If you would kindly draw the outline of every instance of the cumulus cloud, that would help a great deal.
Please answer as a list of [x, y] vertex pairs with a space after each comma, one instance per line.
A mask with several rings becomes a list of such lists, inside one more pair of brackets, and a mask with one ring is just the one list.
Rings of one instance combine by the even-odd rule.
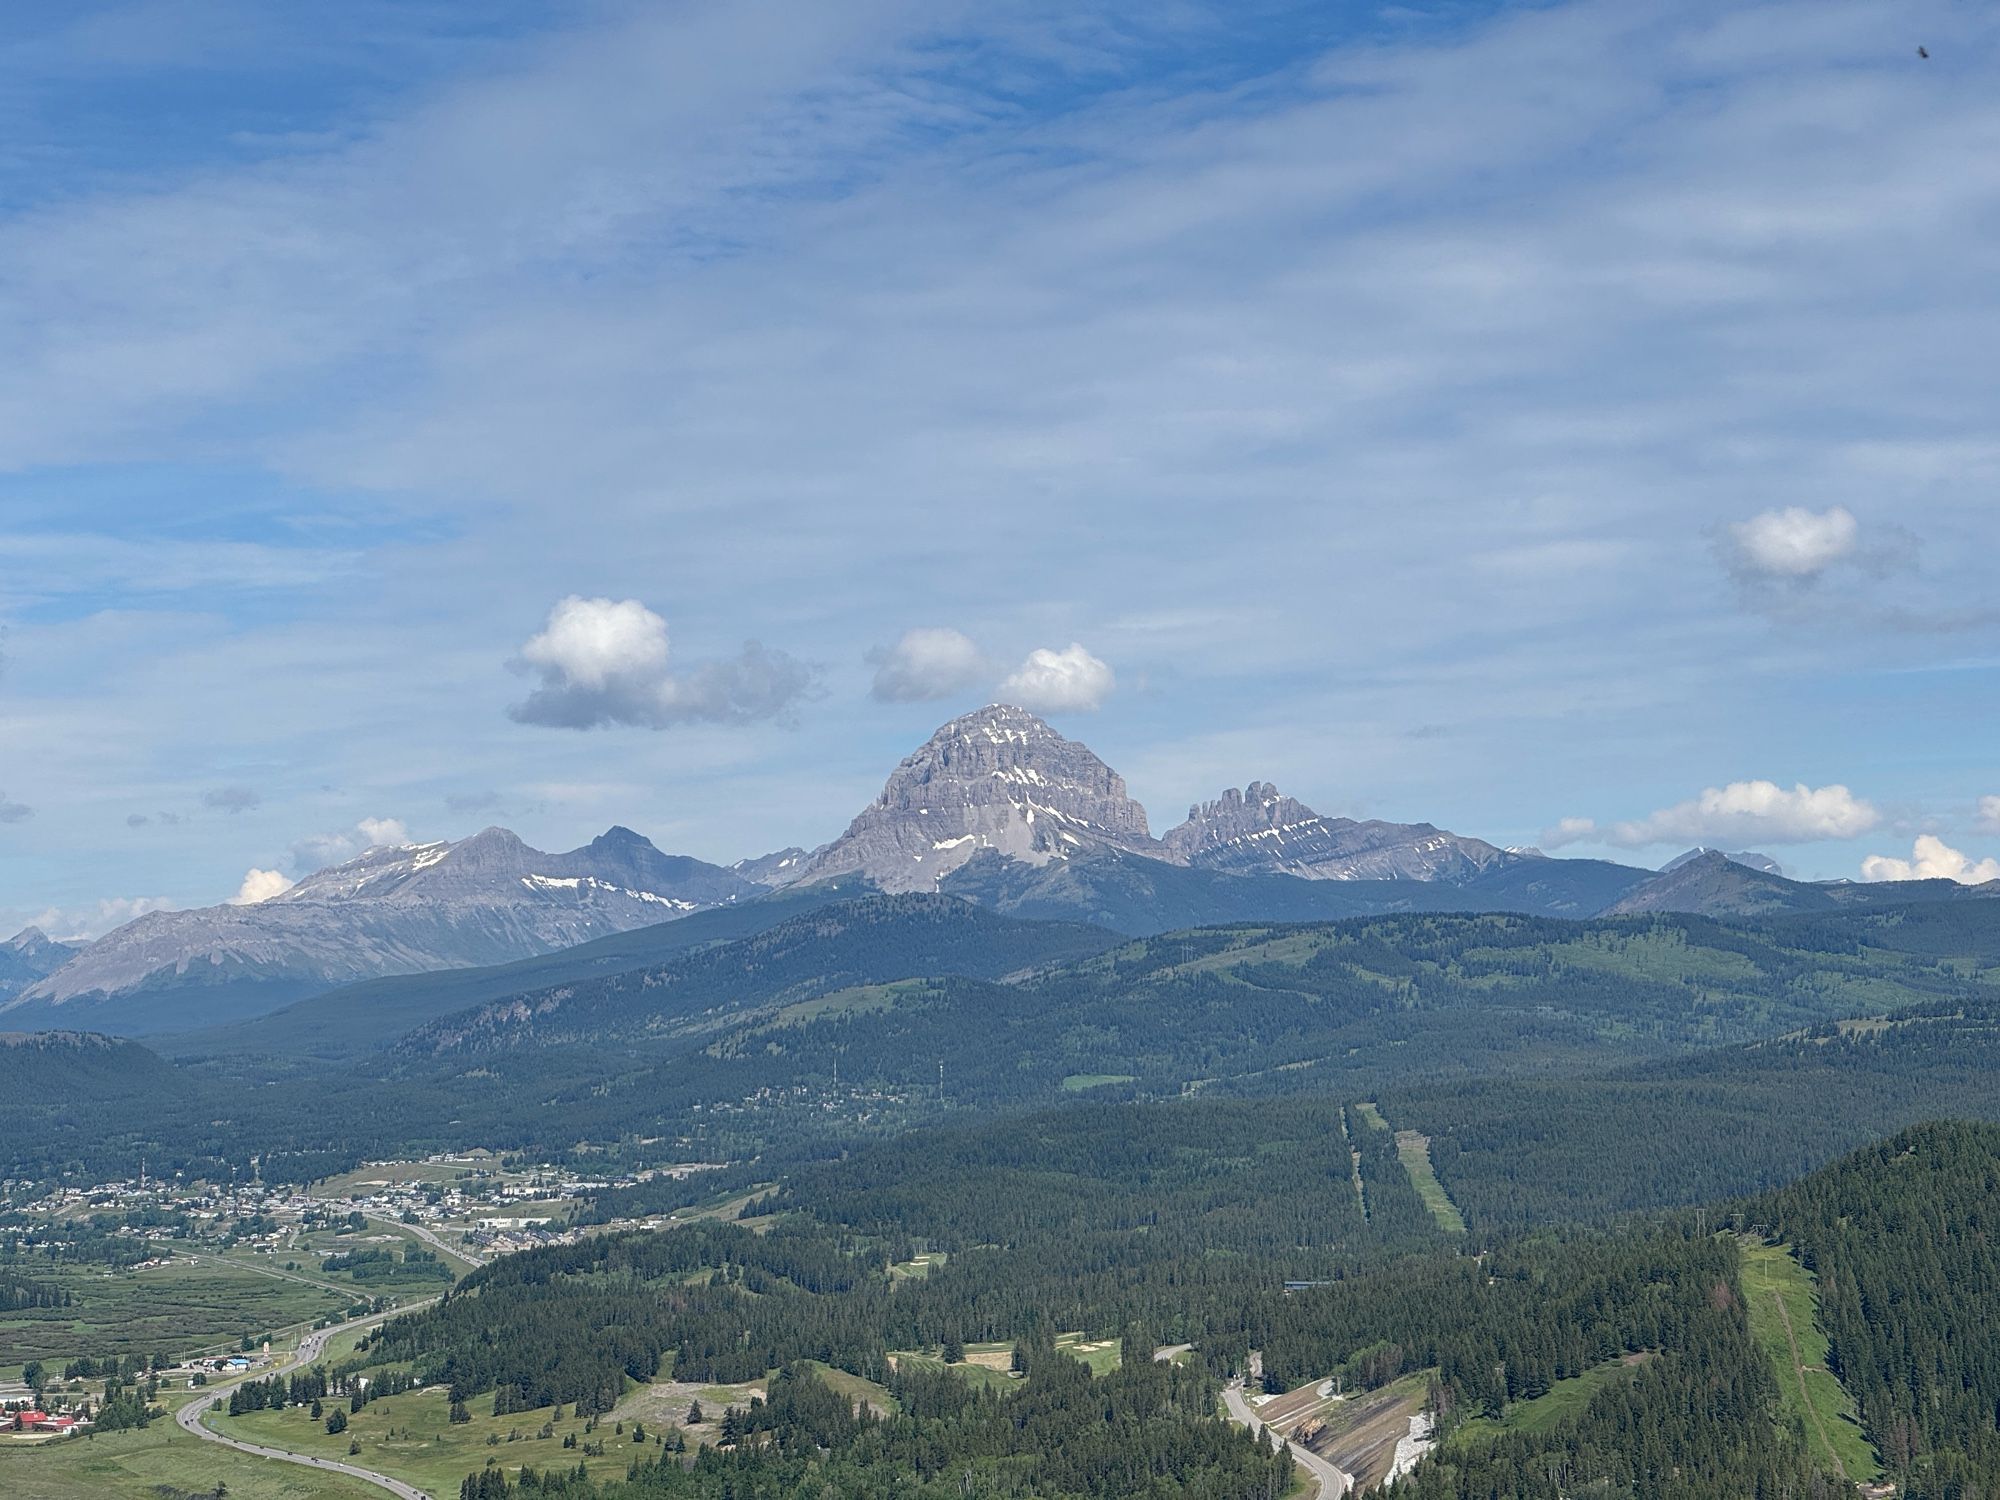
[[149, 816], [141, 813], [132, 813], [127, 816], [126, 821], [127, 827], [135, 829], [145, 827], [152, 821]]
[[618, 723], [657, 729], [693, 722], [740, 723], [783, 718], [816, 687], [813, 669], [785, 653], [748, 641], [735, 657], [697, 665], [678, 675], [670, 667], [670, 646], [666, 620], [639, 601], [568, 596], [552, 608], [544, 629], [521, 647], [516, 667], [539, 677], [539, 685], [508, 713], [518, 722], [580, 730]]
[[1549, 847], [1562, 847], [1578, 843], [1596, 841], [1598, 834], [1598, 826], [1594, 820], [1586, 817], [1564, 817], [1541, 835], [1540, 844]]
[[302, 875], [351, 859], [372, 847], [405, 845], [412, 841], [406, 825], [400, 819], [367, 817], [348, 829], [312, 835], [294, 842], [287, 853], [292, 870]]
[[19, 823], [33, 816], [35, 810], [26, 804], [8, 800], [4, 793], [0, 793], [0, 823]]
[[1728, 528], [1734, 559], [1739, 571], [1769, 578], [1800, 581], [1814, 580], [1835, 564], [1854, 555], [1859, 545], [1859, 522], [1846, 507], [1835, 506], [1821, 513], [1797, 507], [1768, 510]]
[[1653, 813], [1645, 818], [1602, 826], [1590, 818], [1566, 818], [1544, 835], [1544, 843], [1555, 847], [1582, 842], [1597, 842], [1632, 848], [1668, 843], [1715, 845], [1746, 843], [1793, 843], [1858, 837], [1878, 826], [1881, 817], [1875, 807], [1838, 783], [1815, 789], [1800, 783], [1788, 789], [1764, 779], [1707, 788], [1697, 797]]
[[1089, 711], [1097, 709], [1115, 688], [1115, 675], [1111, 667], [1077, 642], [1060, 651], [1045, 648], [1032, 651], [1020, 667], [1001, 683], [1000, 692], [1003, 698], [1031, 709], [1051, 711]]
[[230, 898], [228, 904], [238, 906], [258, 904], [272, 899], [290, 888], [295, 882], [277, 870], [253, 868], [247, 871], [236, 895]]
[[1946, 879], [1966, 884], [1979, 884], [2000, 879], [2000, 861], [1990, 857], [1975, 862], [1970, 856], [1946, 844], [1935, 835], [1925, 834], [1915, 838], [1911, 858], [1907, 860], [1888, 856], [1872, 855], [1864, 859], [1861, 866], [1863, 879], [1871, 882], [1922, 879]]
[[871, 694], [880, 702], [915, 702], [944, 698], [968, 688], [983, 676], [987, 667], [981, 652], [972, 640], [954, 628], [926, 627], [908, 630], [894, 646], [874, 649], [867, 658], [876, 668]]
[[366, 842], [365, 847], [400, 846], [412, 842], [406, 826], [399, 818], [362, 818], [356, 825], [356, 831]]
[[204, 793], [202, 799], [204, 806], [234, 815], [261, 806], [261, 794], [250, 788], [239, 786], [230, 786], [210, 790]]
[[1982, 797], [1979, 802], [1979, 824], [1981, 831], [2000, 834], [2000, 795]]

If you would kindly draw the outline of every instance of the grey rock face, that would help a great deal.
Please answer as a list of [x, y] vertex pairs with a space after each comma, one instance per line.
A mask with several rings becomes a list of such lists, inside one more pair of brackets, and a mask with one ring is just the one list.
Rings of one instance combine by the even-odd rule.
[[1253, 782], [1244, 790], [1227, 789], [1218, 800], [1191, 807], [1187, 821], [1163, 835], [1162, 843], [1175, 859], [1196, 867], [1243, 875], [1282, 873], [1306, 879], [1460, 881], [1529, 854], [1515, 855], [1480, 840], [1458, 836], [1427, 823], [1409, 824], [1325, 817], [1266, 782]]
[[116, 930], [14, 997], [13, 1005], [113, 996], [178, 983], [223, 983], [241, 980], [332, 985], [391, 974], [510, 961], [687, 914], [753, 893], [759, 889], [715, 865], [663, 854], [629, 829], [615, 828], [583, 848], [554, 855], [532, 849], [508, 830], [492, 828], [460, 842], [381, 847], [307, 877], [281, 895], [260, 904], [149, 914]]
[[1122, 779], [1083, 744], [1067, 739], [1035, 715], [1016, 707], [996, 704], [949, 722], [895, 769], [878, 799], [854, 819], [847, 832], [805, 861], [795, 878], [803, 883], [849, 873], [864, 874], [886, 892], [926, 891], [984, 848], [1037, 866], [1093, 848], [1113, 848], [1165, 858], [1165, 850], [1150, 837], [1143, 807], [1128, 796]]

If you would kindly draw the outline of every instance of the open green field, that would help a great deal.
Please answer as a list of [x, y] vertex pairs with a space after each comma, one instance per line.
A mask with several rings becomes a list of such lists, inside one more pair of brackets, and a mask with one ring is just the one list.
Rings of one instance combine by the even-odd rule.
[[1094, 1375], [1102, 1375], [1119, 1367], [1122, 1362], [1121, 1344], [1117, 1339], [1090, 1339], [1080, 1333], [1058, 1335], [1056, 1342], [1058, 1350], [1081, 1360], [1091, 1369]]
[[1782, 1412], [1803, 1427], [1807, 1443], [1820, 1461], [1833, 1466], [1855, 1484], [1877, 1479], [1881, 1466], [1857, 1419], [1854, 1403], [1836, 1377], [1826, 1369], [1828, 1343], [1817, 1322], [1816, 1278], [1782, 1246], [1743, 1240], [1741, 1277], [1752, 1335], [1769, 1356], [1780, 1385]]
[[0, 1492], [14, 1500], [171, 1500], [178, 1495], [212, 1495], [220, 1482], [232, 1500], [381, 1500], [381, 1489], [341, 1476], [242, 1454], [195, 1438], [163, 1419], [140, 1431], [121, 1431], [87, 1439], [27, 1447], [0, 1446]]
[[1460, 1211], [1436, 1176], [1430, 1152], [1429, 1138], [1414, 1130], [1396, 1131], [1396, 1145], [1399, 1158], [1417, 1193], [1441, 1228], [1450, 1233], [1464, 1234], [1467, 1227]]
[[15, 1369], [31, 1358], [57, 1363], [81, 1356], [156, 1352], [176, 1356], [234, 1345], [244, 1336], [259, 1336], [285, 1326], [325, 1318], [353, 1303], [354, 1292], [337, 1292], [282, 1274], [279, 1267], [254, 1267], [239, 1260], [223, 1262], [181, 1260], [146, 1270], [110, 1270], [96, 1266], [57, 1266], [37, 1277], [66, 1286], [76, 1298], [69, 1308], [20, 1310], [0, 1315], [0, 1369]]
[[1003, 1342], [967, 1343], [965, 1362], [946, 1366], [937, 1350], [891, 1352], [890, 1357], [899, 1368], [940, 1370], [948, 1368], [975, 1385], [1005, 1390], [1017, 1385], [1016, 1377], [1010, 1373], [1013, 1343]]
[[1475, 1418], [1460, 1426], [1450, 1439], [1451, 1444], [1477, 1444], [1511, 1432], [1542, 1434], [1580, 1413], [1593, 1397], [1616, 1381], [1630, 1374], [1645, 1356], [1625, 1356], [1594, 1366], [1579, 1376], [1557, 1381], [1544, 1396], [1509, 1404], [1499, 1418]]
[[1061, 1081], [1061, 1087], [1065, 1092], [1076, 1093], [1103, 1086], [1136, 1082], [1136, 1075], [1116, 1074], [1070, 1074]]
[[900, 1405], [884, 1386], [818, 1361], [804, 1361], [821, 1380], [852, 1402], [866, 1402], [879, 1413], [890, 1414], [900, 1411]]
[[[549, 1409], [492, 1417], [490, 1398], [471, 1403], [472, 1421], [452, 1425], [446, 1391], [438, 1387], [383, 1398], [350, 1415], [348, 1430], [333, 1436], [302, 1407], [212, 1418], [211, 1426], [234, 1437], [324, 1457], [348, 1459], [350, 1442], [359, 1441], [362, 1452], [353, 1461], [411, 1483], [436, 1495], [455, 1495], [465, 1475], [482, 1469], [490, 1458], [511, 1472], [528, 1463], [539, 1469], [586, 1464], [595, 1478], [623, 1477], [639, 1446], [631, 1442], [631, 1427], [617, 1435], [613, 1418], [603, 1419], [595, 1434], [584, 1434], [585, 1421], [569, 1415], [554, 1424], [551, 1437], [538, 1436], [551, 1417]], [[561, 1446], [564, 1435], [575, 1433], [579, 1443], [603, 1441], [606, 1452], [600, 1457]], [[650, 1431], [645, 1452], [658, 1452]]]
[[351, 1197], [368, 1194], [372, 1189], [396, 1184], [433, 1184], [446, 1187], [463, 1181], [501, 1176], [497, 1160], [474, 1162], [441, 1162], [405, 1161], [366, 1165], [313, 1185], [315, 1192], [322, 1197]]

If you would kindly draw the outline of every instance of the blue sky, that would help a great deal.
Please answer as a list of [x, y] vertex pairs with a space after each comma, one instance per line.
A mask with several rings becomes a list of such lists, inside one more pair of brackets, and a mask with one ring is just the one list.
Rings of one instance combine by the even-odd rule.
[[615, 821], [718, 861], [832, 836], [936, 722], [1002, 693], [1032, 699], [1121, 770], [1163, 830], [1194, 800], [1261, 777], [1326, 812], [1427, 820], [1493, 839], [1655, 863], [1694, 841], [1761, 847], [1816, 878], [1980, 867], [2000, 854], [2000, 430], [2000, 12], [1985, 4], [1116, 5], [849, 3], [268, 6], [184, 3], [9, 6], [0, 23], [0, 904], [0, 922], [93, 932], [146, 904], [225, 900], [254, 868], [290, 877], [379, 836], [455, 837], [501, 821], [543, 847], [570, 847]]

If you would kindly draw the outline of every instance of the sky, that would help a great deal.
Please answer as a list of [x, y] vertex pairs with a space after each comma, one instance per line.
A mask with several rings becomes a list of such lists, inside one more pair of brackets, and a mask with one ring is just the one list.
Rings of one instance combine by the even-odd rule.
[[0, 925], [96, 934], [144, 909], [253, 897], [374, 842], [457, 837], [501, 823], [543, 848], [572, 848], [614, 822], [716, 862], [832, 838], [939, 722], [990, 700], [1023, 701], [1119, 768], [1161, 832], [1195, 800], [1262, 778], [1325, 813], [1428, 821], [1497, 842], [1654, 865], [1694, 843], [1764, 850], [1808, 878], [2000, 875], [2000, 9], [1970, 0], [1367, 5], [753, 0], [636, 4], [27, 0], [0, 14]]

